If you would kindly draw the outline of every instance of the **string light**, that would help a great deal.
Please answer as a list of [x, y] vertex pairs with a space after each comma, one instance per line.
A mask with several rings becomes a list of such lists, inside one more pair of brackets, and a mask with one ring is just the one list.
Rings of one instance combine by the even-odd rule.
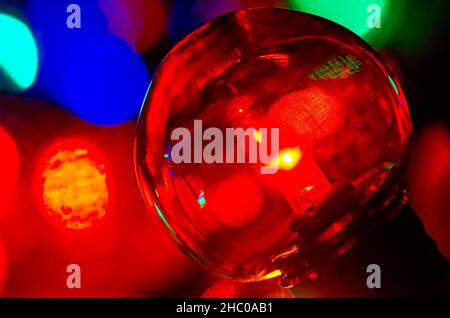
[[[334, 258], [350, 249], [362, 232], [345, 235], [371, 208], [368, 204], [384, 206], [394, 199], [386, 193], [395, 192], [400, 174], [410, 153], [411, 124], [406, 101], [395, 78], [366, 43], [347, 29], [311, 15], [282, 9], [252, 9], [239, 11], [218, 18], [188, 36], [166, 56], [149, 91], [141, 114], [137, 132], [135, 158], [141, 189], [150, 206], [157, 204], [159, 213], [172, 235], [186, 252], [212, 271], [238, 280], [249, 281], [279, 277], [284, 287], [317, 278], [323, 268], [333, 263]], [[280, 150], [267, 162], [202, 163], [178, 162], [162, 159], [171, 144], [171, 132], [181, 127], [192, 135], [197, 121], [221, 131], [228, 127], [246, 129], [253, 127], [279, 130], [279, 141], [271, 138], [270, 144], [278, 142]], [[269, 145], [264, 136], [254, 129], [252, 136], [260, 148]], [[263, 164], [279, 167], [275, 173], [263, 174], [259, 168]], [[225, 156], [237, 148], [225, 145], [217, 151]], [[247, 155], [251, 152], [251, 143], [245, 143], [240, 150]], [[245, 112], [236, 112], [236, 104], [241, 105], [245, 100]], [[173, 76], [179, 69], [190, 69], [187, 73]], [[187, 151], [196, 151], [195, 142]]]

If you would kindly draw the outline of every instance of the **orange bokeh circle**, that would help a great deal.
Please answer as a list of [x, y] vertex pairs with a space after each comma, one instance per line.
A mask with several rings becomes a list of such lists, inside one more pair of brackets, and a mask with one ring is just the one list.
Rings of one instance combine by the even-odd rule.
[[100, 149], [94, 144], [83, 139], [71, 138], [57, 141], [44, 151], [37, 169], [37, 181], [36, 192], [38, 201], [47, 219], [60, 228], [72, 230], [89, 229], [102, 220], [110, 213], [111, 199], [111, 175], [106, 158]]

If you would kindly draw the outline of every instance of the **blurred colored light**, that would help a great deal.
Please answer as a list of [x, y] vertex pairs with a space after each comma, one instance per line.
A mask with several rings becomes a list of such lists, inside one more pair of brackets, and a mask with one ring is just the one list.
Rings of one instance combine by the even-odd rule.
[[163, 1], [159, 0], [99, 0], [99, 6], [104, 13], [107, 20], [109, 31], [128, 42], [134, 49], [140, 52], [145, 52], [157, 45], [165, 35], [167, 26], [167, 8]]
[[199, 17], [205, 22], [224, 14], [240, 9], [244, 7], [240, 0], [215, 1], [207, 0], [197, 0], [192, 10], [194, 15]]
[[2, 241], [0, 239], [0, 297], [2, 294], [8, 278], [8, 259], [6, 250]]
[[313, 0], [289, 0], [289, 6], [293, 9], [317, 15], [335, 22], [347, 28], [367, 40], [370, 39], [370, 33], [375, 30], [379, 30], [368, 25], [367, 20], [371, 13], [368, 9], [370, 5], [378, 5], [381, 10], [381, 19], [382, 25], [389, 13], [389, 0]]
[[279, 153], [272, 159], [268, 165], [269, 167], [287, 171], [291, 170], [296, 167], [300, 160], [301, 160], [302, 154], [301, 150], [297, 147], [298, 148], [285, 148], [279, 151]]
[[[348, 28], [363, 38], [374, 47], [379, 48], [394, 47], [403, 51], [412, 52], [426, 48], [429, 38], [436, 28], [439, 23], [444, 23], [448, 9], [448, 1], [432, 1], [432, 3], [418, 0], [385, 0], [288, 0], [288, 7], [292, 9], [307, 12], [326, 18], [342, 25]], [[380, 9], [381, 19], [381, 23], [380, 28], [370, 28], [366, 23], [368, 18], [370, 19], [372, 13], [370, 5], [378, 5]]]
[[20, 90], [26, 89], [34, 83], [38, 69], [38, 57], [37, 46], [34, 38], [28, 27], [21, 21], [11, 16], [0, 13], [0, 67], [12, 80], [16, 84]]
[[28, 12], [33, 30], [39, 30], [38, 42], [42, 57], [42, 69], [37, 80], [36, 89], [44, 93], [81, 118], [94, 124], [105, 125], [119, 124], [137, 117], [139, 111], [150, 81], [146, 66], [141, 56], [135, 52], [126, 42], [109, 33], [105, 19], [94, 1], [81, 0], [77, 2], [81, 9], [81, 29], [69, 29], [66, 25], [66, 20], [69, 14], [65, 13], [69, 1], [31, 0], [28, 4]]
[[105, 164], [98, 156], [98, 150], [92, 150], [92, 145], [86, 146], [85, 142], [76, 140], [66, 140], [56, 144], [55, 153], [51, 151], [41, 175], [43, 202], [48, 215], [57, 223], [69, 229], [82, 229], [91, 227], [107, 214], [107, 210], [109, 198], [107, 182], [106, 183], [107, 176]]
[[262, 136], [259, 130], [255, 129], [253, 132], [255, 140], [259, 143], [263, 142], [262, 141]]
[[19, 175], [19, 170], [20, 158], [18, 150], [14, 141], [8, 133], [4, 129], [0, 127], [0, 217], [5, 215], [12, 209]]
[[450, 178], [450, 131], [447, 124], [435, 122], [425, 126], [418, 136], [415, 145], [414, 155], [410, 169], [411, 173], [407, 187], [412, 205], [423, 222], [428, 234], [437, 242], [440, 251], [448, 258], [450, 258], [450, 233], [448, 229], [450, 224], [450, 202], [449, 198]]
[[220, 280], [213, 283], [205, 290], [201, 296], [203, 298], [293, 298], [292, 294], [288, 289], [280, 287], [275, 280], [268, 280], [263, 282], [251, 283], [248, 282], [244, 283], [240, 283], [229, 280]]
[[215, 282], [209, 287], [204, 291], [201, 297], [204, 298], [235, 298], [237, 294], [237, 292], [236, 283], [235, 283], [231, 281], [219, 281]]

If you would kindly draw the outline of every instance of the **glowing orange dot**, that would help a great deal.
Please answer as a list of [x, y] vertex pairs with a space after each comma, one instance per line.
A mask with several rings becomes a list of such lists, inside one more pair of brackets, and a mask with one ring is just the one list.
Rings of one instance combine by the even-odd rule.
[[276, 156], [274, 156], [267, 165], [272, 168], [276, 168], [287, 171], [291, 170], [297, 166], [302, 157], [302, 152], [298, 147], [296, 148], [285, 148], [280, 150]]
[[63, 147], [62, 144], [58, 144], [58, 151], [47, 160], [42, 174], [43, 184], [43, 199], [46, 210], [51, 218], [66, 228], [73, 229], [81, 229], [88, 228], [92, 226], [107, 214], [108, 198], [108, 190], [106, 178], [105, 164], [97, 161], [93, 158], [88, 148], [82, 146], [78, 147]]

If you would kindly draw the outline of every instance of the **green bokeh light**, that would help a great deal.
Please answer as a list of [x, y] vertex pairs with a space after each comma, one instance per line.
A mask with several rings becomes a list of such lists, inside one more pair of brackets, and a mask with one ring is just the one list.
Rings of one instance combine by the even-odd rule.
[[37, 74], [38, 66], [38, 52], [36, 42], [29, 28], [21, 21], [11, 16], [0, 13], [0, 69], [7, 74], [20, 90], [28, 89], [34, 82]]
[[370, 10], [372, 5], [376, 5], [380, 7], [381, 24], [382, 28], [386, 18], [389, 14], [390, 4], [390, 0], [289, 0], [289, 4], [290, 8], [308, 13], [317, 15], [335, 22], [349, 29], [361, 37], [370, 42], [372, 34], [380, 28], [373, 28], [367, 23], [374, 11]]
[[[320, 16], [342, 25], [357, 34], [369, 43], [376, 48], [394, 48], [399, 49], [404, 52], [418, 52], [426, 48], [428, 37], [434, 32], [438, 22], [444, 20], [449, 8], [448, 1], [444, 0], [431, 0], [427, 1], [417, 0], [287, 0], [288, 8]], [[372, 28], [367, 23], [374, 11], [369, 10], [371, 5], [379, 5], [381, 22], [380, 28]]]

